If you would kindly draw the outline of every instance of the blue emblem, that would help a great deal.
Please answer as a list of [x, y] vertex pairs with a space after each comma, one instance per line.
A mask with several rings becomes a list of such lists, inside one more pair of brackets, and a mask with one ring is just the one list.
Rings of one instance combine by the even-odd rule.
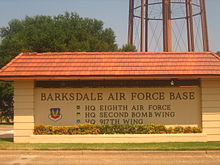
[[62, 116], [60, 112], [62, 110], [59, 108], [51, 108], [50, 111], [50, 115], [48, 116], [49, 118], [50, 119], [54, 121], [58, 121], [58, 120], [62, 119]]

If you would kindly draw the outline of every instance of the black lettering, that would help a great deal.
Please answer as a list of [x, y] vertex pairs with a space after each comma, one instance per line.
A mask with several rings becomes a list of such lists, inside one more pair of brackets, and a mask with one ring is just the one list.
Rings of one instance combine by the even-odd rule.
[[84, 93], [83, 101], [87, 100], [88, 102], [89, 98], [87, 92], [85, 95]]
[[174, 100], [175, 98], [175, 94], [172, 92], [170, 92], [170, 100]]
[[41, 93], [41, 101], [45, 101], [46, 99], [46, 94], [45, 93]]
[[108, 98], [108, 100], [114, 100], [114, 97], [112, 93], [111, 92]]
[[51, 93], [49, 93], [47, 99], [47, 101], [54, 101], [53, 97]]
[[136, 98], [137, 94], [138, 93], [131, 93], [131, 100], [134, 100]]
[[87, 119], [86, 118], [85, 123], [95, 124], [97, 122], [93, 119]]
[[[54, 100], [57, 101], [61, 101], [61, 98], [59, 93], [56, 93], [54, 94], [55, 96]], [[51, 96], [52, 96], [52, 95], [51, 94]]]
[[129, 116], [129, 113], [127, 112], [100, 112], [99, 116], [101, 117], [99, 118], [125, 118]]
[[187, 100], [188, 98], [188, 92], [183, 92], [182, 98], [183, 100]]
[[151, 93], [147, 92], [146, 95], [146, 100], [152, 100], [151, 95]]
[[69, 96], [69, 100], [72, 101], [74, 100], [74, 93], [70, 93]]
[[165, 100], [165, 93], [164, 92], [160, 92], [160, 95], [159, 100]]
[[76, 101], [79, 101], [83, 99], [83, 95], [80, 93], [76, 93]]
[[195, 93], [193, 92], [189, 92], [189, 99], [191, 100], [195, 100]]
[[154, 112], [155, 116], [156, 117], [167, 118], [171, 118], [175, 117], [175, 112]]
[[120, 93], [120, 99], [118, 100], [126, 100], [125, 97], [125, 93]]
[[96, 116], [97, 115], [93, 112], [86, 112], [85, 114], [85, 118], [95, 118]]
[[171, 110], [171, 105], [149, 105], [148, 108], [150, 110]]
[[134, 125], [137, 124], [135, 125], [139, 124], [143, 124], [143, 119], [123, 119], [123, 124], [130, 124]]
[[179, 92], [178, 92], [176, 96], [175, 100], [181, 100], [181, 96]]
[[195, 93], [193, 92], [185, 92], [179, 93], [181, 92], [173, 93], [175, 92], [170, 92], [170, 100], [194, 100], [195, 98]]
[[62, 101], [68, 101], [69, 100], [67, 96], [69, 94], [67, 93], [62, 93]]
[[138, 93], [137, 97], [139, 101], [140, 100], [144, 100], [144, 93]]
[[97, 94], [98, 99], [96, 100], [103, 100], [103, 93], [97, 93]]

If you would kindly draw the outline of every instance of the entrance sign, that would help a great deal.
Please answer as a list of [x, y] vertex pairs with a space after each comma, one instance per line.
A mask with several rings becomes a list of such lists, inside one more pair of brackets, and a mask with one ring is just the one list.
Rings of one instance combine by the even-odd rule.
[[[175, 88], [68, 88], [70, 89], [62, 88], [50, 88], [46, 89], [40, 88], [35, 89], [35, 116], [36, 124], [53, 125], [58, 125], [63, 126], [83, 123], [100, 124], [108, 125], [117, 124], [129, 124], [133, 125], [138, 124], [149, 124], [180, 125], [201, 126], [201, 120], [199, 87], [189, 87], [185, 88], [177, 87]], [[48, 113], [51, 113], [51, 117], [48, 118]], [[59, 107], [58, 109], [54, 109], [53, 107]], [[62, 111], [62, 118], [60, 112], [60, 111]]]
[[[0, 69], [0, 80], [13, 81], [14, 87], [14, 143], [135, 143], [158, 142], [191, 142], [195, 141], [199, 142], [216, 141], [220, 141], [220, 58], [215, 54], [211, 52], [48, 52], [44, 53], [21, 53], [4, 67]], [[202, 129], [202, 134], [182, 134], [178, 135], [174, 134], [150, 135], [78, 135], [33, 135], [35, 126], [41, 124], [55, 126], [71, 126], [85, 123], [90, 123], [106, 125], [117, 124], [127, 124], [131, 125], [142, 124], [161, 124], [168, 127], [185, 126], [198, 127]]]

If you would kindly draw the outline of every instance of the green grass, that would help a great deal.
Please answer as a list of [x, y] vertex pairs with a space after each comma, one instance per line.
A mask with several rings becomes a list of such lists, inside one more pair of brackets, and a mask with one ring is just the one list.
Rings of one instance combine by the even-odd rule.
[[0, 139], [0, 150], [117, 150], [138, 151], [153, 151], [151, 150], [158, 151], [170, 151], [170, 150], [174, 151], [195, 150], [220, 150], [220, 142], [201, 142], [173, 143], [122, 143], [116, 144], [118, 143], [110, 144], [72, 144], [74, 143], [66, 144], [15, 144], [13, 143], [13, 139]]

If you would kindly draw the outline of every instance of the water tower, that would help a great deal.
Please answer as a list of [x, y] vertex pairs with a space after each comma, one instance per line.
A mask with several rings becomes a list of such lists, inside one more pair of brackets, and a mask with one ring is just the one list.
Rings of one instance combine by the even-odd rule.
[[209, 51], [207, 24], [206, 15], [205, 0], [129, 0], [129, 13], [128, 36], [128, 44], [132, 44], [136, 46], [140, 51], [153, 51], [151, 52], [160, 51], [169, 52], [173, 51], [177, 52], [178, 51], [182, 52], [187, 51], [191, 52], [196, 51]]

